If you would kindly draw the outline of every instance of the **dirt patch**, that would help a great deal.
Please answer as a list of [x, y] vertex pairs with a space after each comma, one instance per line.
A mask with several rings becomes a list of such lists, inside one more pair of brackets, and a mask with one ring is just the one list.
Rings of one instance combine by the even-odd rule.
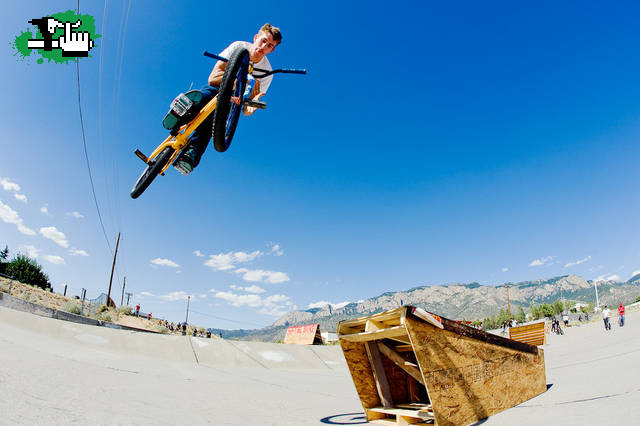
[[[29, 302], [57, 310], [79, 314], [80, 300], [72, 297], [68, 297], [25, 284], [18, 281], [0, 277], [0, 291], [4, 292]], [[126, 314], [115, 309], [111, 308], [98, 314], [98, 306], [89, 307], [85, 301], [85, 316], [105, 320], [107, 315], [113, 323], [130, 327], [162, 333], [172, 333], [177, 334], [182, 332], [175, 330], [172, 332], [165, 327], [165, 320], [157, 318], [149, 319]], [[190, 325], [187, 329], [188, 334], [192, 334], [194, 327]], [[203, 330], [203, 327], [197, 327], [198, 330]]]

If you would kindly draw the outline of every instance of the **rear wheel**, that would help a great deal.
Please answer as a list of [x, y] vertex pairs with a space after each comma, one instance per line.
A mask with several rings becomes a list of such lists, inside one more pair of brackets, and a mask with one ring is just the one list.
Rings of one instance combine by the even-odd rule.
[[149, 161], [147, 169], [143, 172], [132, 189], [130, 194], [132, 198], [136, 199], [145, 191], [155, 178], [162, 170], [171, 157], [174, 152], [174, 148], [168, 146], [159, 154], [153, 159]]
[[231, 55], [227, 64], [218, 95], [217, 104], [214, 113], [212, 136], [214, 146], [217, 151], [222, 152], [227, 150], [232, 140], [242, 108], [242, 98], [245, 89], [249, 64], [249, 53], [247, 49], [243, 48], [238, 48]]

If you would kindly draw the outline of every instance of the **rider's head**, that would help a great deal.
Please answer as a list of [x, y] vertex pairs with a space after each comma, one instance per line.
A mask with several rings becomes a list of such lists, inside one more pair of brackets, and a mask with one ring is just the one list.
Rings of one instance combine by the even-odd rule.
[[260, 29], [258, 33], [254, 36], [252, 45], [250, 49], [251, 62], [258, 62], [266, 55], [272, 52], [281, 41], [283, 39], [279, 28], [275, 27], [268, 23], [265, 23]]

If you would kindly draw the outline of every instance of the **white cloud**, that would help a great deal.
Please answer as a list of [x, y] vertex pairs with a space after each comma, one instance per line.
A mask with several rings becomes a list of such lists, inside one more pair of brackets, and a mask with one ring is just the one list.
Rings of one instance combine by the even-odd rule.
[[25, 245], [20, 248], [25, 251], [28, 257], [33, 258], [37, 258], [39, 254], [39, 251], [35, 246], [31, 245]]
[[[186, 300], [190, 295], [183, 291], [179, 291], [171, 292], [165, 295], [157, 295], [146, 291], [142, 291], [137, 295], [151, 298], [155, 298], [171, 302], [176, 301], [182, 300]], [[191, 295], [192, 298], [195, 297]]]
[[14, 193], [14, 198], [17, 200], [21, 201], [25, 203], [27, 202], [27, 198], [26, 195], [17, 193]]
[[61, 257], [56, 255], [45, 255], [44, 254], [43, 259], [53, 264], [65, 264], [65, 260]]
[[218, 291], [216, 289], [212, 288], [208, 290], [210, 291], [208, 292], [215, 293]]
[[276, 256], [282, 256], [284, 253], [279, 244], [273, 244], [271, 247], [270, 254], [272, 254]]
[[267, 292], [264, 289], [256, 285], [247, 286], [247, 287], [240, 286], [234, 285], [230, 285], [230, 288], [237, 291], [244, 291], [250, 293], [255, 293], [257, 294]]
[[635, 276], [639, 274], [640, 274], [640, 270], [636, 270], [632, 273], [631, 277]]
[[290, 310], [293, 305], [288, 296], [280, 294], [273, 295], [263, 298], [256, 294], [238, 294], [231, 292], [222, 291], [216, 292], [215, 297], [224, 300], [233, 306], [237, 307], [246, 306], [254, 308], [261, 308], [259, 313], [275, 316], [280, 316]]
[[42, 227], [39, 231], [42, 236], [53, 241], [62, 247], [67, 248], [69, 245], [65, 235], [53, 226], [49, 227]]
[[277, 284], [291, 280], [286, 273], [273, 271], [259, 270], [249, 270], [245, 268], [240, 268], [234, 271], [235, 273], [242, 274], [242, 279], [246, 281], [253, 282], [266, 282], [274, 284]]
[[312, 303], [308, 305], [308, 309], [318, 308], [322, 308], [327, 306], [331, 306], [332, 309], [339, 309], [352, 302], [346, 301], [345, 301], [338, 303], [333, 303], [326, 301], [320, 301], [318, 302]]
[[84, 218], [84, 215], [76, 211], [72, 211], [72, 212], [66, 214], [68, 215], [78, 219], [80, 219]]
[[230, 303], [231, 305], [236, 307], [245, 305], [252, 307], [260, 307], [263, 303], [262, 299], [259, 295], [251, 294], [246, 294], [240, 295], [230, 292], [217, 292], [215, 295], [216, 298], [222, 299]]
[[210, 267], [215, 270], [224, 271], [234, 269], [237, 263], [243, 263], [252, 261], [257, 257], [263, 254], [261, 251], [257, 250], [251, 253], [247, 253], [239, 251], [235, 252], [222, 253], [215, 255], [210, 255], [208, 260], [203, 265]]
[[620, 281], [620, 276], [616, 274], [612, 274], [605, 279], [608, 281]]
[[6, 191], [15, 192], [20, 191], [20, 187], [17, 183], [12, 182], [5, 178], [0, 178], [0, 186]]
[[252, 285], [244, 288], [245, 291], [251, 293], [263, 293], [267, 291], [256, 285]]
[[198, 257], [202, 257], [205, 255], [203, 254], [198, 250], [194, 250], [196, 251], [192, 251], [194, 252], [192, 253]]
[[87, 252], [84, 250], [80, 250], [73, 248], [72, 247], [69, 251], [69, 254], [72, 256], [82, 256], [84, 257], [89, 256]]
[[0, 219], [6, 223], [12, 224], [16, 225], [19, 232], [26, 235], [34, 235], [37, 233], [29, 228], [23, 225], [23, 220], [19, 216], [17, 212], [5, 204], [0, 201]]
[[40, 212], [44, 214], [47, 214], [48, 216], [49, 213], [47, 205], [46, 204], [40, 208]]
[[163, 258], [156, 258], [152, 260], [151, 259], [151, 263], [155, 265], [172, 267], [173, 268], [178, 268], [179, 264], [176, 263], [171, 260]]
[[585, 258], [578, 260], [574, 262], [569, 262], [563, 266], [566, 268], [581, 264], [586, 262], [590, 260], [591, 258], [591, 256], [590, 255]]
[[530, 267], [539, 266], [543, 265], [552, 260], [554, 258], [551, 256], [548, 256], [537, 259], [536, 259], [529, 263], [529, 265]]
[[158, 296], [162, 299], [169, 301], [187, 300], [188, 299], [190, 295], [183, 291], [175, 291], [177, 292], [172, 292], [166, 295], [160, 296]]
[[509, 270], [509, 268], [504, 267], [500, 270], [503, 272], [508, 272]]

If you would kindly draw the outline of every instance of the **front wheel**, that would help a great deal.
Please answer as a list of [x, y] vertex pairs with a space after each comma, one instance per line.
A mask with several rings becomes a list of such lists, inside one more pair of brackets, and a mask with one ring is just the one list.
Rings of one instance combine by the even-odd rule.
[[147, 169], [140, 176], [132, 189], [130, 194], [133, 199], [137, 198], [145, 191], [155, 178], [163, 169], [173, 154], [175, 149], [169, 146], [168, 146], [159, 154], [153, 159], [149, 161]]
[[214, 113], [212, 136], [214, 146], [217, 151], [222, 152], [227, 150], [232, 140], [243, 105], [242, 99], [246, 85], [250, 57], [247, 49], [243, 48], [238, 48], [231, 54], [226, 67], [217, 97], [217, 104]]

